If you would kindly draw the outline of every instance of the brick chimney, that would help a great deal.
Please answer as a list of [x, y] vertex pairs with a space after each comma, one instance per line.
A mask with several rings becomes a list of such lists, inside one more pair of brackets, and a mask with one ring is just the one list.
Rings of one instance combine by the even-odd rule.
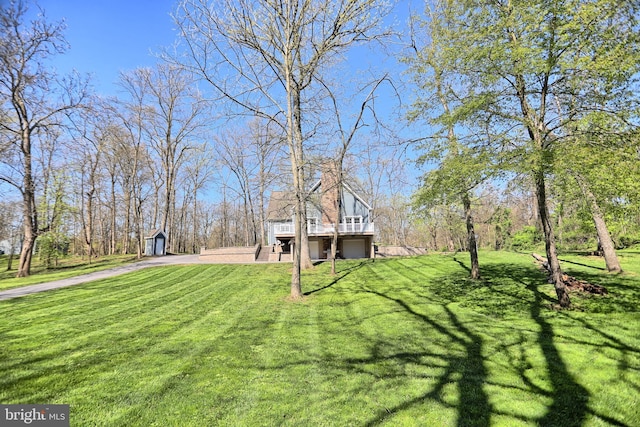
[[321, 199], [322, 211], [322, 222], [325, 224], [337, 224], [339, 221], [339, 191], [338, 184], [337, 169], [334, 162], [328, 161], [321, 166], [321, 185], [322, 195]]

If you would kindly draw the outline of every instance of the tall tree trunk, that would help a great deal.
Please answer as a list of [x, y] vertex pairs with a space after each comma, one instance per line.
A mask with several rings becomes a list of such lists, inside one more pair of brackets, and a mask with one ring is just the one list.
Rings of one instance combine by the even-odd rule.
[[194, 187], [193, 212], [193, 216], [192, 249], [192, 253], [196, 254], [199, 253], [198, 230], [199, 223], [198, 219], [197, 198], [197, 191]]
[[[33, 228], [31, 215], [25, 215], [24, 220], [24, 238], [20, 256], [17, 277], [26, 277], [30, 275], [31, 262], [33, 250], [37, 236]], [[30, 208], [25, 207], [25, 211]]]
[[125, 204], [124, 208], [125, 213], [124, 218], [123, 232], [122, 239], [122, 254], [130, 254], [130, 242], [131, 222], [131, 191], [128, 189], [124, 189], [124, 198], [125, 196], [124, 204]]
[[554, 234], [547, 205], [546, 188], [544, 173], [541, 169], [534, 173], [539, 218], [542, 224], [545, 240], [545, 244], [546, 254], [549, 265], [549, 269], [551, 276], [551, 280], [554, 285], [556, 293], [560, 306], [565, 308], [570, 306], [570, 298], [564, 282], [562, 279], [562, 272], [558, 258]]
[[265, 167], [263, 157], [261, 156], [260, 164], [259, 183], [259, 221], [260, 237], [260, 241], [263, 247], [267, 246], [267, 239], [265, 227], [265, 203], [264, 196], [266, 184], [265, 183]]
[[23, 232], [24, 236], [19, 262], [17, 277], [26, 277], [30, 275], [30, 271], [33, 252], [38, 231], [38, 220], [35, 196], [35, 185], [33, 180], [32, 169], [31, 142], [28, 130], [24, 130], [22, 136], [22, 145], [24, 168], [23, 188], [22, 192], [23, 198]]
[[[515, 72], [515, 85], [520, 104], [522, 115], [528, 135], [538, 156], [536, 163], [532, 172], [534, 180], [539, 219], [542, 225], [545, 238], [545, 245], [551, 278], [559, 303], [561, 307], [570, 307], [569, 295], [562, 277], [562, 272], [558, 258], [554, 233], [548, 209], [546, 192], [545, 173], [545, 168], [550, 167], [553, 159], [543, 137], [543, 132], [549, 131], [544, 120], [545, 108], [537, 114], [528, 103], [526, 81], [522, 74]], [[512, 43], [517, 47], [518, 43], [517, 35], [510, 29], [509, 34]], [[542, 90], [543, 94], [548, 93], [546, 83]], [[514, 64], [515, 70], [519, 68], [517, 60]], [[540, 105], [545, 106], [545, 99]]]
[[248, 197], [245, 191], [243, 199], [243, 212], [244, 220], [243, 218], [244, 226], [244, 238], [246, 247], [250, 246], [250, 220], [249, 216]]
[[471, 209], [471, 201], [468, 192], [464, 191], [462, 195], [462, 199], [465, 213], [467, 234], [471, 265], [471, 279], [480, 279], [480, 274], [477, 247], [477, 243], [475, 235], [474, 224]]
[[117, 226], [116, 215], [116, 202], [115, 181], [115, 177], [116, 176], [112, 175], [111, 180], [111, 235], [110, 243], [109, 254], [112, 255], [116, 253], [117, 243], [117, 237], [116, 230]]
[[141, 197], [136, 196], [136, 207], [135, 205], [136, 216], [135, 220], [137, 249], [137, 258], [139, 259], [143, 257], [144, 251], [143, 227], [142, 209], [142, 205], [143, 201]]
[[307, 217], [306, 210], [306, 199], [305, 197], [304, 206], [302, 212], [302, 216], [301, 223], [302, 221], [301, 234], [301, 269], [305, 270], [314, 267], [311, 259], [310, 252], [309, 238]]
[[596, 197], [590, 189], [587, 183], [582, 177], [577, 174], [573, 174], [583, 194], [588, 201], [590, 205], [592, 216], [597, 233], [598, 239], [604, 255], [606, 267], [609, 272], [623, 272], [616, 253], [614, 244], [612, 240], [602, 212], [598, 204]]
[[[293, 76], [287, 71], [287, 89], [288, 99], [287, 118], [288, 122], [287, 126], [289, 131], [287, 136], [289, 145], [294, 188], [295, 194], [295, 234], [292, 276], [291, 283], [290, 298], [296, 300], [302, 298], [301, 282], [301, 278], [303, 234], [303, 228], [306, 228], [306, 216], [304, 213], [306, 209], [306, 201], [304, 183], [303, 160], [304, 162], [301, 122], [301, 114], [300, 93], [294, 87]], [[293, 61], [293, 58], [289, 57], [286, 61]]]
[[91, 190], [86, 193], [87, 200], [86, 201], [86, 212], [83, 213], [84, 231], [85, 243], [87, 247], [89, 263], [90, 265], [93, 255], [93, 196], [94, 192], [95, 191]]

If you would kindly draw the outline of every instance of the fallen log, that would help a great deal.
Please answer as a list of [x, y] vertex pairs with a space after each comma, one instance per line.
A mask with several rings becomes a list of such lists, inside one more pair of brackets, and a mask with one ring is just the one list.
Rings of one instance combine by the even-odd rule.
[[[576, 278], [566, 274], [562, 274], [562, 280], [567, 288], [571, 291], [578, 291], [600, 295], [606, 295], [608, 292], [606, 288], [602, 286], [593, 284]], [[538, 262], [539, 266], [543, 269], [550, 275], [551, 271], [547, 259], [535, 253], [532, 253], [533, 258]]]

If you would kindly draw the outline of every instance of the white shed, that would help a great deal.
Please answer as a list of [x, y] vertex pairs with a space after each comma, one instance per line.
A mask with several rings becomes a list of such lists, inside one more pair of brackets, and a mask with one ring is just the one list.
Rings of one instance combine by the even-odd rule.
[[167, 237], [166, 233], [162, 230], [158, 229], [149, 237], [145, 237], [145, 256], [162, 256], [166, 255], [166, 245]]

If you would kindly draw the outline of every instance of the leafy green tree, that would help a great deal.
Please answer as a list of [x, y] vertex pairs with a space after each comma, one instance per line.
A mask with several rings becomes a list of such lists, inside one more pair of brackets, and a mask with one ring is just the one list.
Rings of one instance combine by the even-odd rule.
[[597, 235], [598, 245], [598, 251], [603, 254], [607, 270], [611, 272], [618, 272], [622, 271], [615, 249], [615, 245], [608, 226], [614, 219], [608, 213], [616, 204], [628, 200], [638, 200], [638, 180], [640, 180], [640, 168], [638, 164], [638, 153], [639, 147], [632, 135], [621, 134], [615, 138], [592, 138], [587, 145], [578, 141], [570, 141], [561, 148], [564, 155], [557, 157], [561, 170], [566, 170], [577, 185], [583, 198], [587, 203]]
[[458, 98], [455, 87], [455, 72], [447, 67], [444, 46], [446, 30], [446, 19], [439, 15], [436, 10], [430, 10], [428, 23], [421, 22], [420, 28], [424, 30], [427, 41], [424, 47], [418, 48], [421, 38], [419, 33], [412, 31], [412, 40], [416, 55], [407, 59], [411, 66], [415, 81], [425, 96], [418, 99], [409, 115], [411, 121], [432, 114], [436, 116], [430, 120], [431, 124], [441, 127], [440, 131], [431, 137], [426, 144], [427, 151], [420, 159], [420, 163], [428, 162], [438, 162], [438, 168], [428, 172], [423, 176], [423, 184], [414, 197], [414, 203], [418, 205], [426, 205], [442, 203], [448, 198], [459, 198], [463, 206], [467, 233], [467, 246], [470, 256], [471, 270], [470, 274], [472, 279], [480, 279], [480, 271], [475, 230], [471, 207], [472, 191], [486, 178], [491, 167], [488, 159], [475, 132], [482, 132], [476, 125], [461, 136], [461, 121], [451, 117], [452, 105], [455, 106]]
[[[570, 302], [557, 254], [556, 241], [548, 198], [548, 180], [554, 173], [554, 158], [556, 152], [577, 129], [584, 134], [610, 134], [631, 126], [634, 111], [631, 107], [636, 100], [634, 77], [640, 69], [638, 60], [639, 44], [636, 2], [612, 0], [568, 0], [551, 2], [544, 0], [451, 0], [438, 3], [435, 8], [444, 24], [439, 32], [440, 57], [448, 72], [455, 73], [459, 99], [450, 116], [454, 122], [471, 121], [482, 122], [489, 135], [492, 154], [511, 158], [515, 171], [528, 173], [534, 183], [539, 217], [545, 239], [545, 246], [551, 277], [560, 305], [568, 308]], [[599, 126], [578, 126], [584, 119]]]
[[65, 255], [67, 253], [69, 246], [69, 241], [67, 235], [52, 231], [47, 231], [39, 236], [37, 240], [37, 246], [40, 260], [44, 262], [46, 268], [50, 269], [58, 266], [58, 259]]

